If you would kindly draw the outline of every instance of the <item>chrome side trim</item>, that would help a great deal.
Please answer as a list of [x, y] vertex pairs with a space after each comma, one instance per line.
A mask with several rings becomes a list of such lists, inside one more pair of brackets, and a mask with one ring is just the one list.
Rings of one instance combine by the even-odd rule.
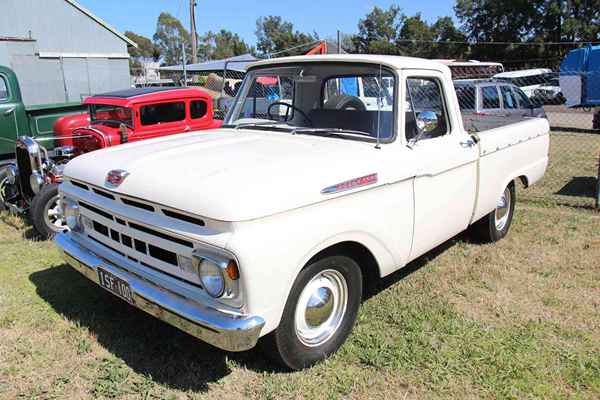
[[264, 319], [258, 316], [242, 316], [227, 314], [199, 303], [190, 301], [182, 297], [169, 293], [150, 282], [139, 277], [103, 260], [78, 244], [66, 233], [58, 233], [54, 238], [55, 243], [63, 253], [66, 261], [76, 270], [95, 283], [99, 284], [97, 269], [99, 267], [128, 282], [133, 292], [134, 306], [167, 323], [195, 337], [212, 345], [227, 351], [245, 351], [255, 346], [265, 323]]

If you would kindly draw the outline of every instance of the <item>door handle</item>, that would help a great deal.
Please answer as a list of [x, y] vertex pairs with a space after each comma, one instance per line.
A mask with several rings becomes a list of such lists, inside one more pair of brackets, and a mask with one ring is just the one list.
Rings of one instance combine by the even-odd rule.
[[461, 147], [465, 148], [469, 148], [474, 146], [477, 143], [473, 140], [471, 139], [466, 141], [460, 142]]
[[12, 107], [8, 109], [4, 112], [5, 117], [10, 115], [15, 111], [16, 107]]

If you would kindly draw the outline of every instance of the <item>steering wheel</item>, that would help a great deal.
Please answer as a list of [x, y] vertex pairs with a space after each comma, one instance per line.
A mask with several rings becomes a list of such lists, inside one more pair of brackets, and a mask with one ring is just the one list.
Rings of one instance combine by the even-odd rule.
[[283, 106], [287, 107], [285, 115], [285, 122], [288, 122], [289, 118], [289, 113], [290, 109], [294, 110], [301, 114], [304, 119], [309, 123], [311, 127], [314, 127], [314, 123], [312, 121], [307, 115], [306, 113], [299, 108], [291, 104], [283, 102], [273, 102], [268, 106], [267, 113], [268, 117], [272, 120], [276, 120], [276, 117], [271, 113], [273, 106]]

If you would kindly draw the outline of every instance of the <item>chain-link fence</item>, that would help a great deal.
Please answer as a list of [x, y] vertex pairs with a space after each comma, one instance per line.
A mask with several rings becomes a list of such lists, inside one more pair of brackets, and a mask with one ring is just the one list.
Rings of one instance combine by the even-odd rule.
[[531, 200], [571, 206], [592, 208], [597, 207], [598, 197], [598, 165], [600, 158], [600, 108], [589, 107], [585, 101], [583, 91], [590, 90], [590, 82], [594, 77], [580, 71], [560, 70], [560, 60], [551, 59], [522, 62], [501, 62], [505, 71], [493, 75], [490, 79], [474, 81], [469, 84], [456, 80], [457, 93], [467, 127], [473, 129], [469, 122], [477, 126], [478, 119], [499, 119], [508, 124], [514, 117], [544, 117], [548, 119], [551, 129], [551, 143], [549, 165], [543, 180], [531, 188], [522, 192], [522, 198]]

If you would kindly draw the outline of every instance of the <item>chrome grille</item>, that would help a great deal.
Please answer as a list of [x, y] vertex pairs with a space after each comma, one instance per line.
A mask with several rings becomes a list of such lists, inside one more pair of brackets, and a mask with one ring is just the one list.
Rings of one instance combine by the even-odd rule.
[[167, 217], [199, 226], [207, 226], [204, 220], [195, 216], [190, 215], [183, 212], [151, 204], [147, 202], [95, 187], [86, 183], [80, 182], [73, 180], [68, 180], [71, 184], [79, 188], [87, 191], [91, 191], [96, 194], [105, 198], [133, 207], [149, 212], [162, 214]]
[[117, 254], [145, 267], [165, 274], [176, 279], [201, 288], [198, 272], [192, 264], [191, 255], [195, 245], [191, 241], [162, 232], [133, 221], [127, 220], [122, 217], [117, 217], [82, 200], [78, 201], [81, 211], [85, 235], [90, 239], [109, 249]]
[[18, 170], [19, 180], [20, 185], [23, 192], [25, 196], [31, 198], [36, 194], [32, 191], [29, 180], [32, 174], [32, 170], [30, 157], [29, 153], [26, 148], [22, 148], [21, 146], [16, 146], [16, 158]]

